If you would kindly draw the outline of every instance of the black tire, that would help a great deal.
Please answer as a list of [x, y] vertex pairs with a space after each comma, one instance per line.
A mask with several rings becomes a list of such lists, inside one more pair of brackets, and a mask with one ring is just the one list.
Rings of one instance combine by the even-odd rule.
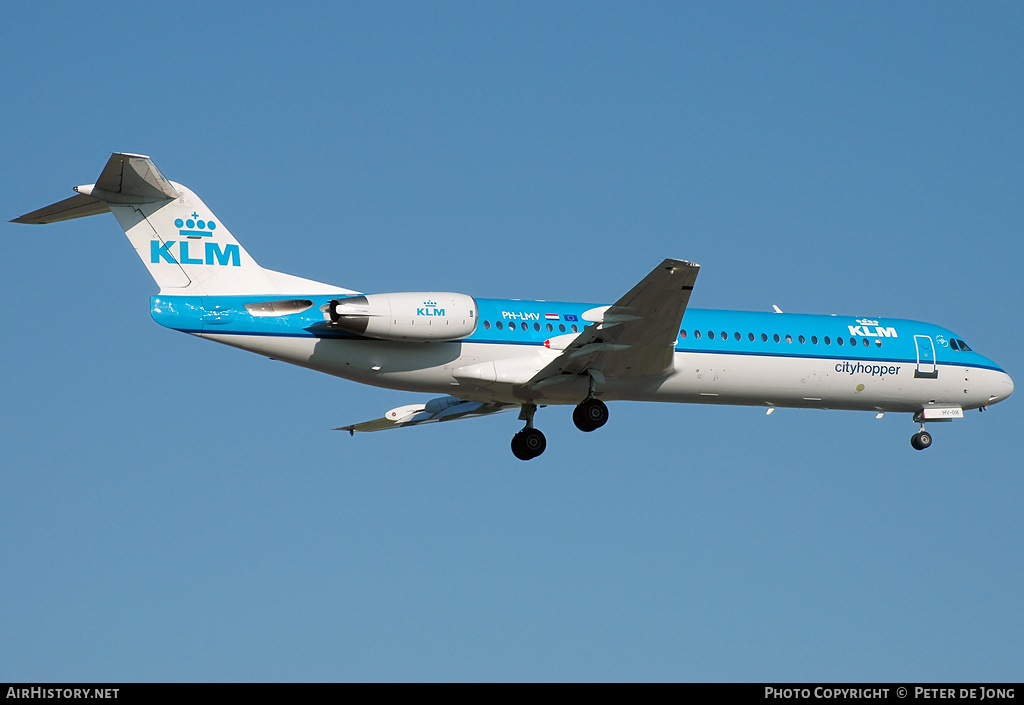
[[911, 445], [916, 450], [923, 450], [929, 447], [932, 443], [932, 437], [927, 431], [920, 431], [911, 437]]
[[572, 417], [574, 425], [580, 430], [586, 432], [594, 430], [588, 427], [586, 419], [583, 415], [581, 405], [577, 405], [573, 410]]
[[578, 404], [573, 413], [573, 420], [578, 429], [585, 432], [591, 432], [601, 427], [607, 423], [609, 417], [609, 413], [606, 405], [601, 401], [597, 399], [588, 399]]
[[525, 447], [523, 441], [523, 433], [519, 432], [514, 435], [511, 442], [511, 449], [516, 458], [525, 461], [529, 460], [533, 457]]
[[542, 454], [546, 448], [546, 439], [542, 432], [536, 429], [525, 429], [515, 434], [511, 442], [511, 448], [514, 455], [519, 459], [525, 461], [530, 460]]
[[535, 428], [528, 428], [519, 433], [523, 436], [522, 444], [529, 454], [531, 459], [542, 454], [546, 448], [546, 439], [543, 433]]

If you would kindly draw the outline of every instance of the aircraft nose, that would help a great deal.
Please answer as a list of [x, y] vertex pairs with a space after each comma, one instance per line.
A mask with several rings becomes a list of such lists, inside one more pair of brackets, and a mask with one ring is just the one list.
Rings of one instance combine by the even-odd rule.
[[1014, 391], [1014, 384], [1012, 378], [1004, 372], [999, 371], [996, 375], [996, 378], [992, 386], [988, 403], [991, 404], [1008, 398]]

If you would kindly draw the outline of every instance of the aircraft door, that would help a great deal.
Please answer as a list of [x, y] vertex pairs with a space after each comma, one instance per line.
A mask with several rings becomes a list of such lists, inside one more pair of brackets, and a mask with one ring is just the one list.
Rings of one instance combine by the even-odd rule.
[[924, 378], [935, 379], [939, 376], [936, 364], [934, 344], [931, 336], [919, 335], [915, 335], [914, 338], [917, 351], [917, 366], [915, 370], [915, 378]]

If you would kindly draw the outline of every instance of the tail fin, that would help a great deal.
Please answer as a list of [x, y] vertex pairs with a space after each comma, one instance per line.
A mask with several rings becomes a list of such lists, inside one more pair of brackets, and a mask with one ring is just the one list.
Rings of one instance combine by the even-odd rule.
[[14, 219], [15, 223], [44, 224], [108, 212], [113, 213], [163, 294], [221, 295], [349, 292], [344, 289], [267, 270], [259, 266], [194, 192], [181, 185], [167, 180], [148, 156], [114, 152], [95, 183], [74, 188], [78, 195]]

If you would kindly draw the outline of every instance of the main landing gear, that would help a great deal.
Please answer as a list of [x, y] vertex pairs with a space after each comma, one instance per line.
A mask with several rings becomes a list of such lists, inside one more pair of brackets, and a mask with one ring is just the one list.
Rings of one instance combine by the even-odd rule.
[[575, 407], [573, 414], [573, 422], [579, 430], [586, 432], [591, 432], [605, 425], [609, 417], [609, 413], [606, 405], [598, 399], [594, 398], [588, 398]]
[[[530, 460], [542, 454], [546, 448], [546, 440], [544, 434], [533, 426], [533, 421], [537, 408], [536, 404], [523, 404], [519, 419], [526, 421], [526, 426], [513, 436], [511, 443], [512, 453], [520, 460]], [[574, 408], [573, 417], [574, 424], [582, 431], [591, 432], [602, 426], [607, 422], [609, 415], [607, 407], [603, 402], [595, 398], [588, 398]]]
[[523, 404], [519, 419], [526, 421], [526, 426], [513, 436], [511, 443], [512, 452], [520, 460], [530, 460], [542, 454], [546, 448], [546, 440], [544, 434], [533, 426], [533, 421], [537, 406], [533, 404]]
[[530, 460], [542, 454], [546, 448], [546, 439], [543, 433], [539, 430], [535, 428], [525, 428], [513, 436], [511, 443], [512, 452], [520, 460]]

